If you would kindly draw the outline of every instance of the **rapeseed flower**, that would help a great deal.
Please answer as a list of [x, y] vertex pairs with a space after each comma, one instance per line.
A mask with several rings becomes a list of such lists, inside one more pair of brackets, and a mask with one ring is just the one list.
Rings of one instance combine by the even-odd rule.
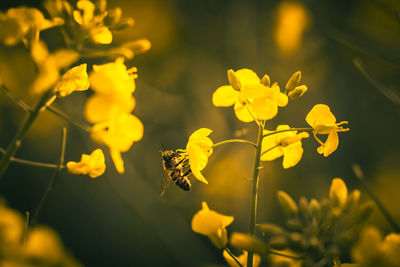
[[191, 223], [192, 230], [197, 233], [208, 236], [211, 242], [219, 249], [224, 248], [228, 241], [226, 227], [232, 223], [234, 219], [234, 216], [229, 216], [223, 215], [215, 211], [209, 209], [207, 204], [204, 200], [202, 203], [202, 209], [197, 212], [193, 217]]
[[[286, 169], [295, 166], [301, 159], [303, 152], [302, 144], [301, 140], [310, 136], [305, 132], [297, 133], [297, 131], [288, 131], [270, 135], [263, 138], [262, 145], [262, 155], [260, 159], [263, 161], [271, 161], [283, 156], [282, 166]], [[286, 125], [280, 125], [276, 127], [276, 131], [286, 130], [290, 129], [290, 126]], [[273, 131], [264, 130], [264, 135], [266, 134], [273, 133]]]
[[213, 104], [218, 107], [223, 107], [234, 106], [235, 113], [238, 119], [244, 122], [250, 122], [256, 120], [269, 120], [276, 116], [278, 111], [278, 106], [282, 107], [287, 105], [288, 101], [288, 96], [280, 92], [280, 88], [276, 83], [271, 86], [269, 84], [269, 77], [267, 82], [265, 82], [259, 78], [255, 72], [249, 69], [241, 69], [237, 71], [228, 70], [228, 79], [231, 85], [225, 85], [218, 88], [214, 93], [212, 97]]
[[208, 185], [208, 181], [205, 178], [201, 173], [201, 169], [202, 171], [208, 163], [208, 159], [211, 155], [213, 151], [213, 144], [212, 140], [207, 136], [211, 134], [212, 130], [205, 128], [201, 128], [190, 135], [186, 148], [186, 149], [177, 151], [184, 157], [185, 157], [189, 160], [189, 164], [192, 172], [195, 177], [200, 181]]
[[329, 193], [329, 197], [332, 202], [333, 206], [333, 213], [336, 215], [340, 214], [344, 208], [345, 208], [349, 201], [352, 202], [358, 202], [359, 198], [360, 198], [360, 194], [359, 190], [354, 190], [349, 196], [347, 187], [344, 181], [340, 178], [334, 178], [331, 183], [331, 185]]
[[69, 172], [75, 174], [82, 174], [84, 175], [89, 174], [90, 178], [95, 178], [101, 175], [105, 172], [105, 168], [106, 168], [104, 155], [101, 149], [95, 149], [90, 155], [84, 154], [83, 153], [80, 162], [76, 162], [72, 161], [68, 162], [66, 166]]
[[[344, 128], [339, 125], [348, 124], [347, 120], [336, 124], [336, 118], [331, 112], [329, 106], [322, 104], [316, 104], [312, 109], [307, 115], [306, 118], [307, 123], [313, 128], [314, 136], [317, 141], [321, 146], [317, 148], [318, 154], [322, 154], [326, 157], [332, 153], [337, 149], [339, 142], [338, 136], [337, 132], [345, 132], [349, 130], [348, 128]], [[328, 137], [324, 144], [317, 136], [317, 134], [328, 134]]]
[[96, 7], [94, 3], [88, 0], [79, 0], [76, 5], [79, 10], [74, 10], [72, 14], [75, 22], [82, 26], [82, 28], [86, 30], [94, 43], [103, 44], [110, 44], [113, 38], [111, 32], [108, 27], [104, 25], [103, 21], [106, 15], [106, 13], [95, 14]]
[[125, 152], [129, 150], [133, 143], [138, 141], [142, 138], [143, 134], [143, 125], [139, 119], [135, 116], [131, 114], [127, 113], [120, 113], [120, 115], [114, 117], [107, 121], [97, 123], [92, 127], [91, 134], [92, 139], [101, 144], [105, 145], [110, 149], [110, 153], [113, 161], [116, 168], [119, 173], [124, 173], [124, 164], [123, 160], [121, 156], [121, 152]]
[[0, 13], [0, 42], [8, 46], [13, 46], [22, 41], [26, 44], [30, 43], [36, 40], [40, 31], [62, 24], [64, 22], [58, 18], [54, 18], [52, 21], [45, 19], [43, 15], [38, 9], [29, 7], [18, 7], [9, 9], [6, 13]]
[[72, 68], [65, 73], [57, 85], [54, 90], [57, 94], [60, 97], [64, 97], [70, 94], [75, 91], [84, 91], [88, 89], [90, 84], [87, 73], [86, 68], [87, 70], [87, 64], [82, 64], [73, 68]]

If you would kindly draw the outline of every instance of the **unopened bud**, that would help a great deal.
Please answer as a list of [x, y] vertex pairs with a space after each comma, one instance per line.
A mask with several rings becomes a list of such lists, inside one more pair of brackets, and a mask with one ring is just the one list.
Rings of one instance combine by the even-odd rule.
[[275, 236], [270, 238], [269, 240], [269, 244], [271, 248], [279, 250], [283, 250], [283, 249], [287, 248], [288, 244], [287, 239], [286, 240], [285, 236], [279, 235], [281, 236]]
[[293, 90], [288, 93], [288, 98], [289, 96], [290, 100], [294, 100], [299, 98], [307, 91], [307, 87], [304, 85], [300, 85], [302, 86], [298, 86], [293, 89]]
[[363, 173], [361, 168], [360, 165], [359, 165], [355, 163], [355, 164], [352, 165], [352, 168], [354, 173], [357, 178], [362, 179], [363, 177]]
[[359, 190], [355, 190], [348, 196], [346, 204], [343, 210], [346, 212], [351, 212], [357, 205], [361, 194]]
[[127, 48], [131, 49], [134, 54], [141, 54], [147, 52], [151, 47], [151, 43], [149, 40], [145, 39], [140, 39], [122, 45], [125, 47], [129, 47]]
[[289, 92], [296, 88], [300, 82], [301, 78], [301, 73], [300, 71], [296, 71], [289, 80], [286, 85], [286, 90]]
[[261, 82], [261, 84], [266, 85], [264, 86], [270, 87], [270, 79], [268, 75], [266, 74], [262, 77]]
[[281, 227], [271, 224], [258, 224], [257, 226], [264, 235], [272, 236], [273, 235], [278, 235], [284, 233], [284, 231]]
[[340, 178], [334, 178], [332, 181], [329, 193], [329, 197], [332, 202], [334, 207], [341, 207], [341, 209], [345, 205], [347, 200], [348, 192], [346, 185], [342, 179]]
[[298, 207], [296, 203], [286, 192], [282, 191], [278, 191], [277, 193], [277, 197], [280, 204], [287, 216], [291, 216], [297, 213], [298, 211]]
[[286, 226], [289, 230], [294, 231], [298, 231], [302, 229], [303, 227], [300, 221], [296, 218], [292, 219], [290, 219], [286, 222]]
[[120, 21], [122, 14], [122, 9], [119, 7], [117, 7], [113, 9], [107, 11], [107, 14], [105, 18], [104, 19], [104, 24], [108, 26], [114, 25], [118, 23]]
[[239, 79], [235, 73], [232, 69], [229, 69], [227, 72], [228, 79], [230, 84], [234, 89], [239, 91], [241, 87], [241, 84]]
[[356, 212], [354, 216], [354, 222], [357, 224], [366, 222], [372, 214], [374, 210], [375, 205], [374, 204], [372, 201], [368, 201], [361, 206], [360, 207]]
[[230, 244], [240, 250], [257, 253], [257, 254], [262, 255], [266, 254], [268, 248], [267, 244], [266, 244], [260, 240], [257, 239], [251, 235], [235, 232], [231, 234], [230, 243]]
[[134, 25], [134, 21], [133, 18], [127, 17], [128, 18], [123, 18], [119, 20], [119, 21], [116, 25], [111, 28], [114, 30], [123, 30], [127, 28], [132, 27]]
[[320, 216], [321, 214], [321, 207], [318, 201], [319, 200], [313, 199], [312, 198], [309, 204], [309, 213], [312, 215]]

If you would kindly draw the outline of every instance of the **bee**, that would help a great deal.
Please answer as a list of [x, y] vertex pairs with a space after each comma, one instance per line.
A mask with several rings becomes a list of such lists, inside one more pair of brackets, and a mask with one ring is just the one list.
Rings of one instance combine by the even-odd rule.
[[191, 186], [190, 179], [189, 181], [188, 177], [191, 172], [190, 166], [187, 158], [182, 157], [179, 153], [172, 150], [164, 150], [165, 151], [161, 151], [163, 168], [164, 169], [164, 173], [161, 186], [161, 196], [164, 196], [165, 191], [172, 181], [176, 185], [182, 189], [186, 191], [190, 190]]

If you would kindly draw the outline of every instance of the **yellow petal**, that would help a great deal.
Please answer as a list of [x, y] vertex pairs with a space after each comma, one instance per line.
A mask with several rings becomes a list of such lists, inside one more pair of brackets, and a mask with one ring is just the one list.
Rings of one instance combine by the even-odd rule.
[[209, 158], [213, 152], [212, 148], [213, 144], [212, 140], [208, 137], [207, 137], [210, 133], [211, 135], [212, 130], [205, 128], [201, 128], [193, 133], [189, 138], [187, 145], [187, 147], [193, 145], [195, 145], [201, 148], [204, 154], [205, 153]]
[[234, 105], [234, 109], [236, 117], [241, 121], [246, 122], [250, 122], [254, 121], [253, 117], [251, 115], [248, 110], [249, 108], [251, 111], [251, 107], [250, 106], [246, 104], [246, 105], [241, 104], [238, 100]]
[[282, 163], [284, 168], [286, 169], [295, 166], [301, 160], [303, 152], [302, 144], [301, 142], [297, 142], [293, 144], [291, 144], [283, 148], [283, 154], [284, 154]]
[[332, 181], [330, 189], [329, 194], [330, 199], [333, 201], [335, 206], [344, 207], [346, 203], [348, 195], [348, 192], [347, 187], [343, 180], [340, 178], [334, 178]]
[[241, 89], [241, 98], [246, 99], [251, 99], [261, 97], [264, 95], [264, 92], [266, 88], [263, 84], [259, 83], [257, 84], [244, 84]]
[[259, 120], [269, 120], [273, 118], [277, 115], [278, 111], [278, 109], [277, 105], [265, 97], [255, 98], [254, 100], [251, 104], [252, 112], [253, 110], [253, 115]]
[[112, 41], [112, 34], [110, 30], [106, 27], [100, 27], [98, 28], [94, 28], [91, 32], [91, 37], [95, 43], [102, 44], [110, 44]]
[[208, 184], [207, 180], [203, 176], [200, 171], [205, 168], [206, 164], [207, 166], [208, 159], [207, 155], [204, 152], [199, 146], [195, 145], [189, 145], [186, 150], [189, 156], [189, 161], [190, 167], [194, 176], [200, 181], [206, 184]]
[[247, 69], [241, 69], [235, 72], [235, 73], [238, 78], [239, 78], [241, 85], [255, 83], [255, 84], [260, 83], [260, 80], [258, 76], [253, 70]]
[[236, 101], [239, 94], [239, 91], [237, 91], [230, 86], [226, 85], [220, 87], [213, 93], [212, 100], [213, 105], [219, 107], [225, 107], [232, 106]]
[[90, 84], [89, 83], [88, 76], [86, 70], [87, 65], [86, 64], [82, 64], [80, 65], [75, 67], [66, 72], [62, 77], [60, 81], [56, 86], [54, 90], [60, 97], [64, 97], [70, 94], [75, 91], [83, 91], [88, 89]]
[[330, 109], [327, 105], [321, 104], [316, 104], [312, 109], [307, 115], [306, 118], [307, 123], [312, 127], [319, 133], [323, 134], [327, 134], [332, 128], [336, 128], [335, 124], [336, 120], [335, 116], [331, 113]]

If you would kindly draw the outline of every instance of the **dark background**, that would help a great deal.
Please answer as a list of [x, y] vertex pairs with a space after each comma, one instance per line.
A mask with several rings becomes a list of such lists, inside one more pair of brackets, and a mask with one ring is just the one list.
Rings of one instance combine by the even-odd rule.
[[[253, 154], [251, 148], [238, 144], [227, 145], [216, 149], [203, 173], [210, 183], [206, 185], [192, 179], [192, 191], [184, 192], [175, 186], [170, 187], [163, 199], [159, 197], [161, 178], [163, 174], [160, 155], [161, 145], [173, 149], [184, 148], [189, 135], [199, 128], [206, 127], [214, 130], [211, 137], [214, 142], [240, 137], [255, 141], [257, 126], [237, 121], [232, 108], [215, 108], [211, 102], [211, 95], [220, 86], [227, 84], [226, 70], [230, 69], [251, 68], [261, 77], [266, 73], [283, 88], [290, 76], [297, 70], [302, 70], [302, 83], [310, 89], [302, 98], [279, 110], [278, 116], [269, 122], [267, 128], [274, 129], [277, 124], [288, 124], [295, 127], [306, 127], [305, 116], [314, 104], [328, 104], [338, 121], [349, 121], [350, 132], [339, 134], [339, 149], [326, 159], [316, 152], [317, 144], [311, 137], [303, 142], [304, 154], [300, 163], [292, 169], [283, 170], [280, 159], [270, 163], [263, 163], [264, 168], [261, 173], [258, 222], [278, 222], [283, 218], [275, 200], [275, 190], [285, 190], [296, 199], [303, 195], [312, 198], [327, 197], [331, 178], [342, 177], [351, 189], [359, 187], [351, 170], [352, 163], [359, 163], [369, 183], [399, 222], [400, 218], [399, 194], [400, 182], [399, 100], [400, 96], [400, 2], [395, 0], [360, 1], [295, 1], [302, 9], [308, 25], [300, 35], [301, 42], [290, 51], [286, 51], [275, 41], [274, 34], [279, 28], [278, 10], [284, 1], [233, 1], [226, 0], [180, 1], [147, 0], [143, 1], [109, 1], [109, 7], [121, 6], [124, 15], [135, 18], [136, 26], [114, 36], [117, 43], [138, 38], [148, 38], [152, 43], [152, 49], [128, 62], [128, 66], [137, 66], [139, 76], [135, 93], [137, 104], [133, 113], [141, 119], [145, 127], [143, 139], [123, 154], [126, 170], [125, 175], [118, 175], [106, 153], [107, 169], [105, 175], [97, 179], [63, 173], [42, 211], [40, 222], [56, 229], [71, 252], [87, 266], [200, 266], [224, 263], [220, 252], [204, 237], [192, 232], [190, 226], [191, 217], [201, 208], [201, 201], [206, 201], [211, 209], [236, 218], [228, 230], [246, 232], [248, 228]], [[79, 160], [81, 153], [88, 153], [98, 147], [87, 134], [46, 112], [34, 125], [16, 156], [21, 158], [54, 163], [58, 160], [61, 127], [66, 126], [68, 130], [66, 160]], [[35, 210], [51, 175], [51, 170], [12, 163], [0, 185], [0, 193], [10, 206], [22, 213]], [[1, 92], [0, 97], [0, 147], [6, 147], [25, 115]], [[57, 101], [54, 105], [80, 121], [84, 121], [82, 110], [87, 93], [75, 93], [66, 99]], [[20, 5], [40, 7], [37, 1], [1, 1], [1, 11]], [[387, 233], [390, 229], [377, 210], [370, 222], [379, 226]], [[375, 86], [354, 65], [356, 58], [374, 80]], [[49, 32], [42, 35], [49, 44], [56, 43], [56, 34]], [[16, 59], [14, 68], [23, 81], [24, 67]], [[15, 87], [24, 96], [23, 82]]]

